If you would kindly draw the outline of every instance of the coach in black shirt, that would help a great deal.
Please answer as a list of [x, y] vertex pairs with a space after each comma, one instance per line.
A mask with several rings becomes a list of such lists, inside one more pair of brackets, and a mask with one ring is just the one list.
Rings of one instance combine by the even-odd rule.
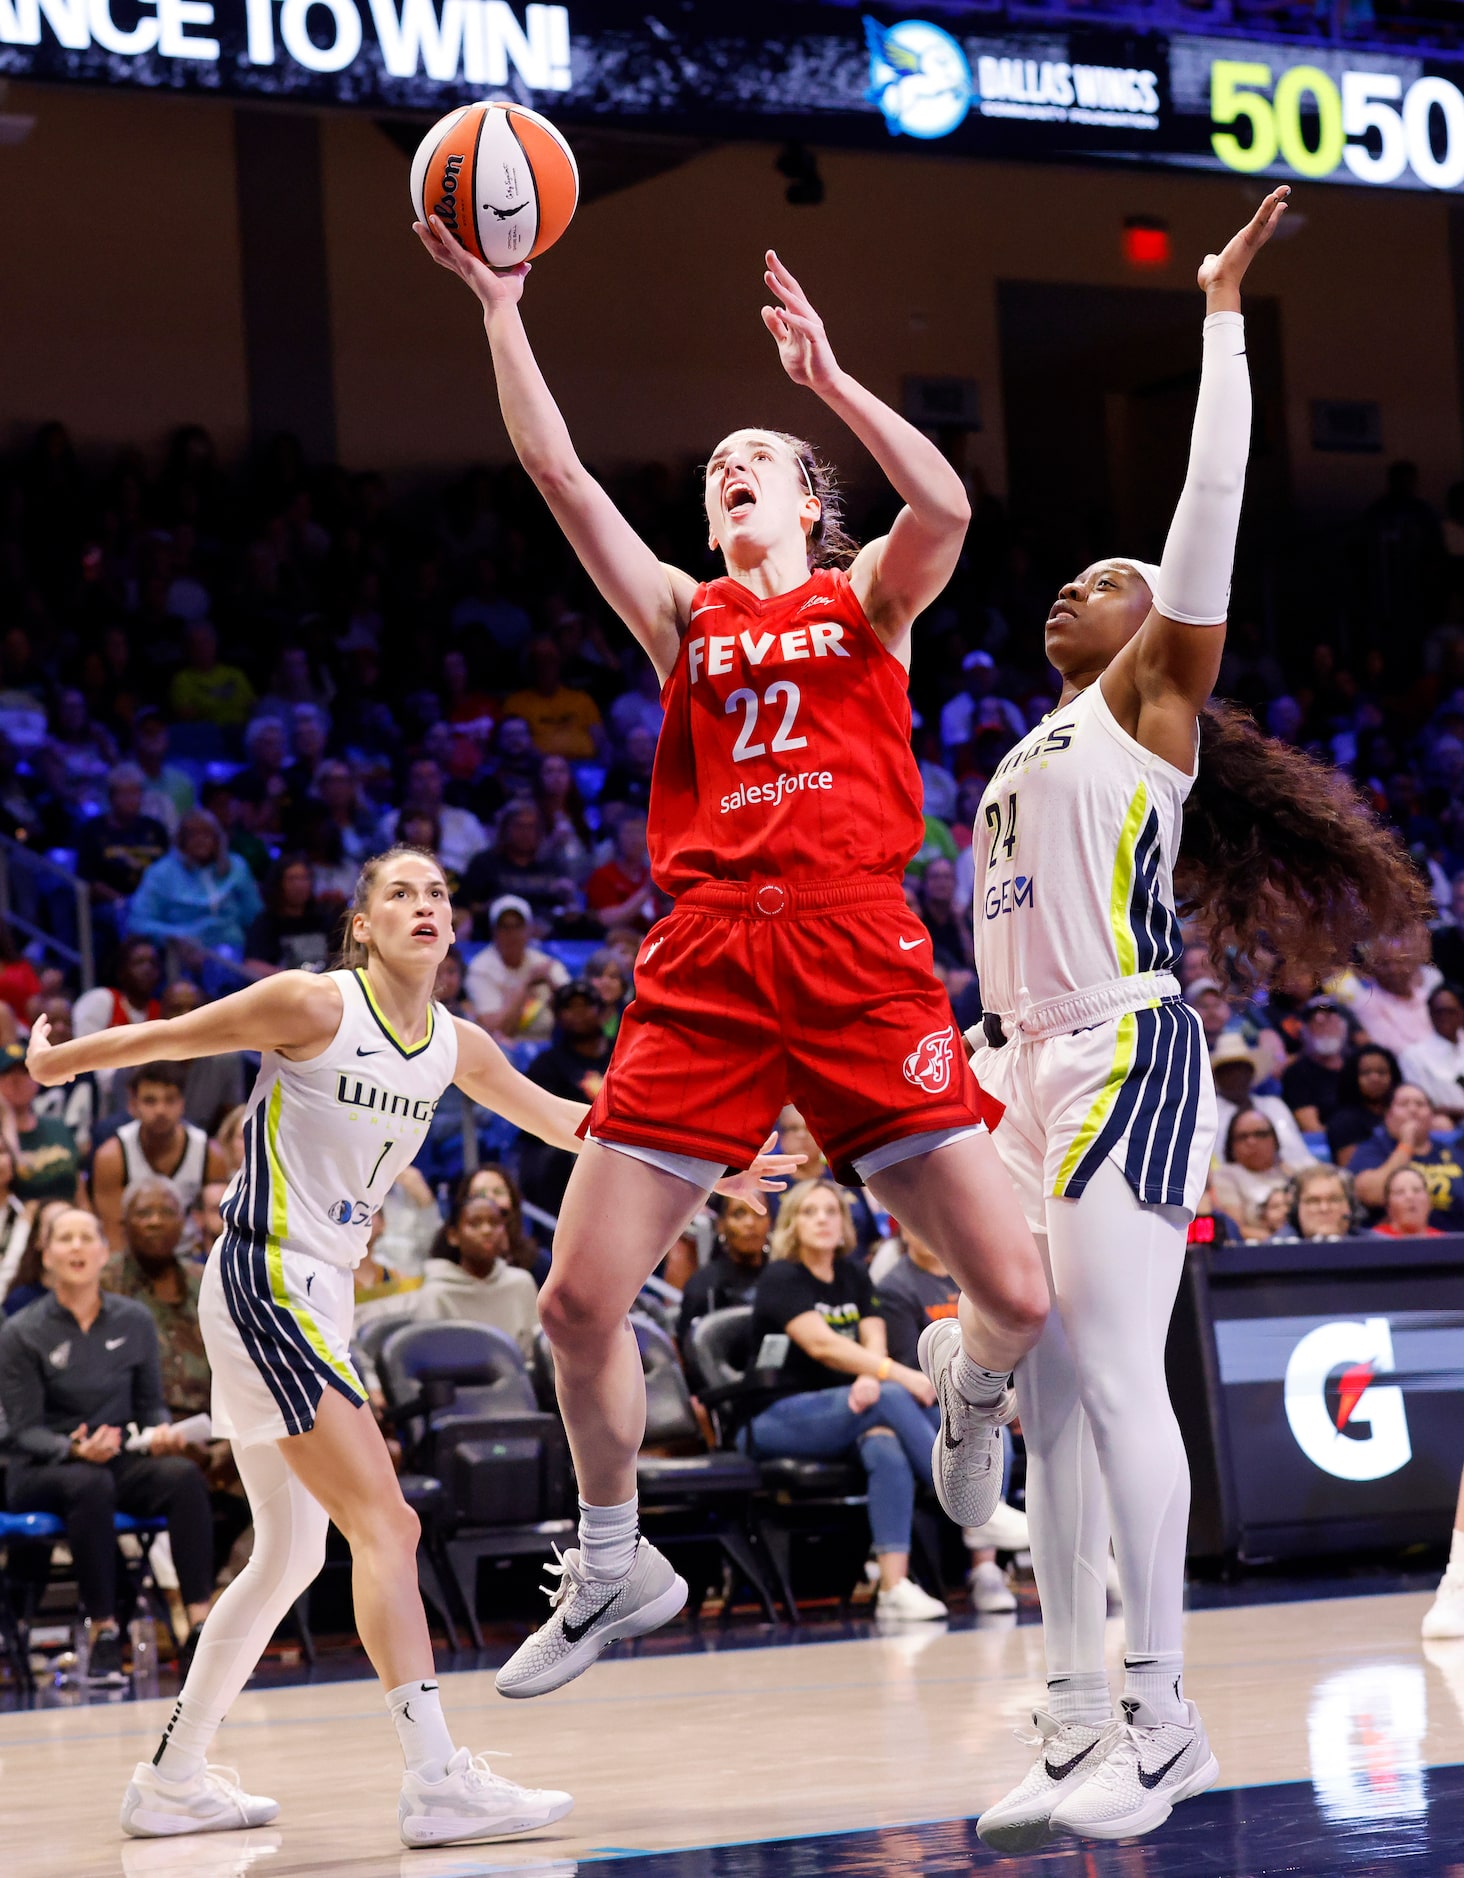
[[[83, 1604], [92, 1627], [91, 1673], [94, 1680], [120, 1680], [121, 1650], [117, 1623], [114, 1512], [166, 1518], [183, 1598], [195, 1626], [206, 1616], [212, 1585], [212, 1536], [208, 1492], [203, 1473], [180, 1453], [183, 1445], [167, 1425], [155, 1322], [143, 1304], [101, 1291], [99, 1278], [109, 1253], [94, 1215], [74, 1208], [54, 1219], [43, 1260], [50, 1290], [0, 1328], [0, 1394], [11, 1456], [7, 1485], [10, 1510], [54, 1512], [64, 1517]], [[124, 1452], [127, 1424], [157, 1429], [150, 1452]]]

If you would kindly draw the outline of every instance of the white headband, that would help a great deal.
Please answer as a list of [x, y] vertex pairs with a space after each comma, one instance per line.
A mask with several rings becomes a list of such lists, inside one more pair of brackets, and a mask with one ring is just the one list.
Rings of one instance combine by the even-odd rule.
[[1126, 556], [1112, 557], [1119, 560], [1140, 574], [1150, 589], [1151, 596], [1156, 593], [1161, 570], [1158, 564], [1151, 563]]

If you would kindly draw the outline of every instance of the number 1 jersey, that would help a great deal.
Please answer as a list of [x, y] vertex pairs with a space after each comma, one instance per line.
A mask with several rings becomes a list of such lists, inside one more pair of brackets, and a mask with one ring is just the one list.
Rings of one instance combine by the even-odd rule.
[[910, 744], [911, 717], [905, 670], [880, 642], [842, 570], [820, 569], [792, 592], [762, 600], [726, 576], [697, 587], [675, 666], [661, 693], [665, 716], [653, 773], [648, 838], [655, 882], [673, 897], [704, 881], [819, 880], [901, 876], [923, 841], [922, 783]]

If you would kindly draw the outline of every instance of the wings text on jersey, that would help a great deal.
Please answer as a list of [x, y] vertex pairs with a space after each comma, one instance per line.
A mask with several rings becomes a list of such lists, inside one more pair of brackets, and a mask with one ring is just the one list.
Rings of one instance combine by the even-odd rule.
[[346, 1106], [379, 1111], [382, 1115], [404, 1117], [419, 1122], [429, 1121], [438, 1106], [438, 1100], [393, 1094], [366, 1079], [343, 1073], [337, 1077], [336, 1101]]

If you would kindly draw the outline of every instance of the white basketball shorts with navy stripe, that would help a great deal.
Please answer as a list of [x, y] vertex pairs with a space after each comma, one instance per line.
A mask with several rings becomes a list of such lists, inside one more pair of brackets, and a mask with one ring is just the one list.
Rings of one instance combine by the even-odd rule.
[[212, 1375], [212, 1417], [215, 1434], [247, 1446], [311, 1430], [325, 1388], [334, 1388], [355, 1407], [365, 1402], [368, 1393], [350, 1361], [349, 1350], [354, 1311], [353, 1272], [271, 1239], [227, 1228], [210, 1255], [200, 1290], [199, 1317]]
[[1176, 997], [1165, 997], [1061, 1034], [1033, 1037], [1018, 1034], [998, 1048], [986, 1041], [979, 1026], [967, 1034], [976, 1047], [971, 1066], [984, 1091], [1005, 1106], [992, 1137], [1034, 1231], [1045, 1232], [1049, 1201], [1079, 1198], [1102, 1162], [1112, 1160], [1142, 1203], [1195, 1209], [1206, 1187], [1216, 1128], [1215, 1098], [1202, 1027], [1195, 1011]]

